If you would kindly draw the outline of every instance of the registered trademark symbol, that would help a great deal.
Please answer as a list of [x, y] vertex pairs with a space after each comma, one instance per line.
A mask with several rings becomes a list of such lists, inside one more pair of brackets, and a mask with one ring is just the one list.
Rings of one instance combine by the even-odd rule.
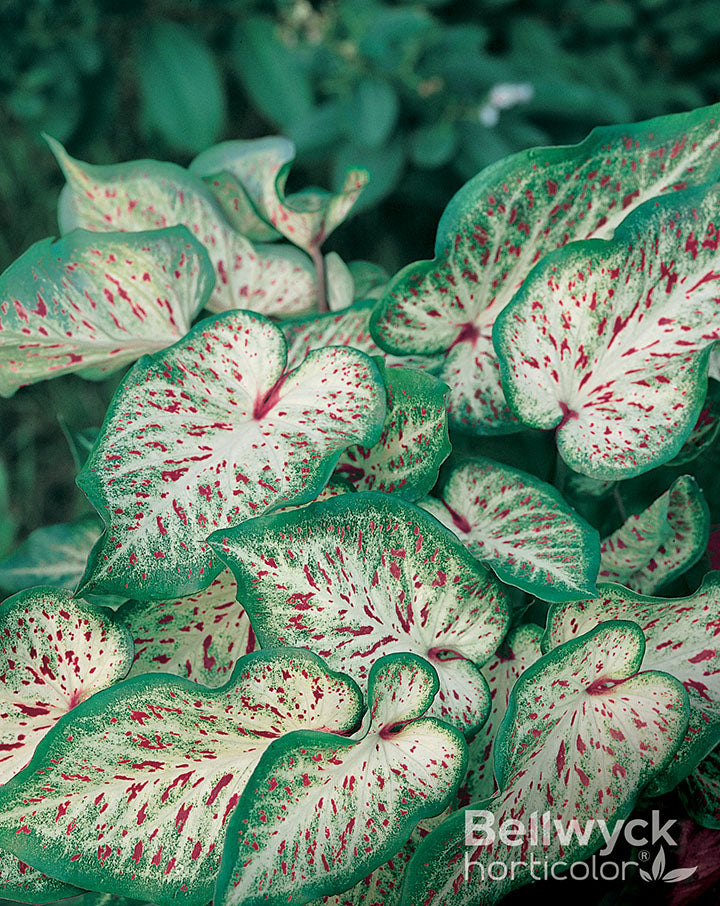
[[650, 857], [650, 852], [644, 849], [639, 851], [638, 858], [640, 862], [645, 862], [649, 861]]

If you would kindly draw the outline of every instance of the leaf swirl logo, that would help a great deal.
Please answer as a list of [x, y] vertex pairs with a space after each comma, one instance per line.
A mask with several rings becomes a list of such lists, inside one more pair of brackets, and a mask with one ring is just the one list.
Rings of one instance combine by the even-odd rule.
[[665, 873], [666, 862], [664, 850], [661, 846], [660, 849], [654, 860], [650, 872], [639, 868], [639, 873], [642, 879], [649, 882], [657, 881], [661, 881], [665, 883], [675, 883], [686, 880], [696, 872], [697, 866], [689, 868], [680, 868], [669, 871]]

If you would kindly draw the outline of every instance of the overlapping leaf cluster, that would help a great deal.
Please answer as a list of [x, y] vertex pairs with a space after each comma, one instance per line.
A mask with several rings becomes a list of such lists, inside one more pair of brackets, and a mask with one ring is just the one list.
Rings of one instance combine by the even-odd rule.
[[[717, 827], [717, 745], [720, 740], [720, 580], [705, 570], [711, 521], [720, 521], [717, 488], [707, 481], [718, 452], [714, 344], [720, 337], [720, 110], [712, 108], [627, 127], [597, 130], [581, 146], [532, 150], [481, 172], [451, 201], [439, 226], [435, 260], [411, 264], [388, 282], [373, 265], [322, 255], [323, 239], [346, 218], [368, 178], [360, 168], [349, 172], [342, 192], [285, 192], [293, 146], [279, 138], [227, 143], [204, 151], [188, 170], [148, 160], [98, 168], [76, 161], [51, 142], [68, 181], [60, 202], [61, 239], [35, 245], [0, 278], [0, 389], [4, 392], [72, 370], [89, 379], [125, 370], [102, 426], [70, 433], [82, 488], [98, 514], [39, 530], [0, 567], [0, 585], [13, 594], [0, 607], [1, 886], [7, 897], [37, 904], [78, 895], [96, 904], [113, 895], [164, 904], [415, 904], [492, 903], [532, 878], [526, 869], [493, 881], [488, 866], [513, 861], [514, 843], [467, 837], [467, 817], [479, 805], [499, 823], [547, 811], [558, 824], [627, 818], [639, 799], [677, 789], [695, 820]], [[569, 841], [552, 832], [535, 842], [539, 859], [583, 860], [603, 844], [597, 830]]]

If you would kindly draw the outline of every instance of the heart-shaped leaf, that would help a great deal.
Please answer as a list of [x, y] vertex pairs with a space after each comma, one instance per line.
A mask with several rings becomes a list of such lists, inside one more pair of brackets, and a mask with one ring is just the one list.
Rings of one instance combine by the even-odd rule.
[[[492, 798], [456, 812], [421, 843], [408, 869], [402, 903], [406, 906], [459, 906], [495, 903], [513, 889], [540, 877], [546, 866], [567, 865], [585, 858], [604, 844], [601, 823], [609, 833], [617, 819], [627, 817], [642, 787], [672, 758], [688, 723], [687, 695], [679, 682], [666, 674], [649, 671], [638, 673], [644, 650], [643, 633], [635, 623], [608, 622], [548, 653], [522, 674], [514, 686], [495, 746], [495, 768], [501, 790]], [[504, 862], [504, 874], [489, 867]]]
[[568, 505], [556, 489], [528, 473], [479, 457], [456, 466], [448, 476], [439, 500], [428, 496], [419, 504], [451, 529], [472, 554], [490, 566], [502, 580], [548, 601], [574, 600], [594, 594], [599, 560], [599, 538], [597, 532]]
[[224, 528], [288, 502], [303, 503], [313, 499], [327, 481], [342, 450], [353, 443], [374, 444], [379, 437], [385, 411], [384, 386], [373, 360], [351, 348], [331, 347], [312, 353], [294, 372], [285, 370], [286, 347], [280, 329], [260, 316], [240, 310], [200, 322], [180, 344], [138, 363], [115, 394], [98, 440], [77, 481], [106, 521], [106, 531], [93, 550], [81, 589], [128, 594], [140, 599], [163, 600], [192, 593], [207, 586], [222, 569], [205, 540], [214, 529]]
[[690, 817], [696, 822], [704, 827], [715, 829], [720, 829], [720, 752], [716, 749], [703, 759], [693, 773], [678, 786], [678, 793]]
[[629, 478], [675, 457], [697, 422], [706, 395], [708, 355], [720, 334], [717, 257], [720, 236], [715, 225], [720, 211], [720, 185], [693, 189], [649, 202], [626, 219], [610, 241], [577, 242], [545, 257], [495, 322], [494, 334], [504, 388], [511, 406], [528, 426], [555, 429], [559, 453], [572, 469], [595, 478]]
[[435, 672], [425, 660], [406, 654], [388, 656], [375, 663], [370, 673], [368, 690], [371, 718], [366, 735], [358, 742], [311, 732], [294, 733], [272, 745], [261, 760], [231, 819], [214, 901], [217, 906], [298, 903], [351, 886], [398, 851], [419, 819], [437, 814], [447, 806], [466, 768], [466, 747], [461, 733], [441, 721], [423, 716], [439, 687]]
[[549, 612], [543, 647], [545, 651], [583, 634], [605, 620], [631, 621], [641, 627], [646, 641], [645, 668], [666, 671], [677, 678], [687, 690], [690, 706], [690, 721], [687, 735], [669, 768], [657, 777], [651, 791], [655, 794], [671, 789], [687, 776], [720, 739], [720, 647], [716, 639], [720, 627], [720, 573], [707, 574], [700, 589], [692, 595], [674, 600], [644, 596], [618, 585], [599, 585], [597, 597], [591, 600], [555, 605]]
[[83, 573], [89, 553], [101, 532], [101, 524], [96, 515], [90, 513], [71, 522], [36, 529], [10, 556], [0, 562], [0, 587], [10, 594], [37, 585], [52, 585], [59, 588], [74, 589]]
[[600, 567], [598, 579], [607, 582], [616, 582], [644, 594], [653, 594], [662, 586], [691, 567], [704, 554], [709, 538], [709, 511], [702, 492], [692, 476], [686, 475], [675, 480], [669, 490], [655, 501], [642, 513], [630, 516], [622, 526], [602, 542]]
[[452, 199], [439, 223], [434, 260], [409, 265], [394, 278], [374, 316], [372, 328], [378, 343], [392, 353], [446, 353], [445, 365], [439, 376], [451, 387], [450, 422], [463, 430], [484, 434], [517, 430], [518, 425], [505, 400], [491, 337], [493, 323], [541, 256], [576, 239], [609, 237], [627, 214], [648, 198], [711, 180], [720, 167], [720, 142], [717, 105], [686, 114], [668, 116], [633, 125], [595, 129], [579, 146], [527, 150], [491, 166], [469, 181]]
[[452, 450], [448, 435], [445, 398], [448, 388], [429, 374], [407, 367], [385, 368], [381, 366], [387, 393], [387, 405], [385, 421], [380, 439], [374, 447], [352, 446], [342, 453], [335, 471], [344, 476], [359, 490], [374, 490], [389, 493], [393, 492], [406, 499], [413, 501], [428, 494], [437, 481], [439, 468]]
[[495, 578], [462, 547], [450, 532], [417, 508], [387, 495], [366, 491], [321, 502], [295, 512], [255, 519], [227, 532], [216, 532], [210, 540], [236, 575], [239, 596], [248, 613], [261, 647], [286, 644], [309, 648], [327, 660], [330, 666], [353, 677], [364, 688], [373, 663], [384, 653], [407, 651], [430, 660], [438, 673], [441, 688], [431, 712], [470, 733], [485, 721], [489, 707], [488, 691], [479, 666], [493, 653], [506, 631], [508, 617], [504, 596]]
[[518, 678], [542, 656], [540, 644], [544, 630], [533, 624], [524, 624], [513, 630], [503, 642], [498, 651], [482, 668], [483, 675], [488, 683], [491, 699], [491, 710], [487, 721], [469, 744], [468, 769], [461, 793], [465, 802], [483, 800], [491, 797], [497, 791], [493, 768], [492, 748], [499, 728], [507, 710], [511, 692]]
[[47, 139], [68, 181], [60, 197], [59, 220], [62, 233], [78, 227], [100, 232], [149, 230], [184, 224], [206, 249], [216, 275], [214, 290], [208, 302], [208, 309], [220, 311], [242, 307], [273, 315], [296, 314], [310, 309], [318, 303], [315, 272], [310, 259], [291, 246], [274, 245], [256, 248], [248, 239], [232, 228], [210, 190], [199, 177], [173, 164], [147, 160], [104, 166], [85, 164], [70, 157], [58, 142]]
[[170, 673], [210, 687], [217, 687], [226, 682], [238, 658], [255, 650], [255, 637], [249, 620], [242, 606], [237, 600], [237, 586], [231, 571], [225, 568], [203, 591], [179, 599], [160, 601], [128, 601], [116, 615], [128, 628], [135, 642], [135, 658], [129, 676], [158, 672]]
[[369, 327], [370, 317], [375, 304], [374, 300], [362, 300], [339, 312], [331, 312], [315, 316], [309, 316], [287, 319], [282, 322], [281, 326], [288, 345], [288, 367], [301, 362], [311, 351], [330, 345], [348, 345], [374, 356], [383, 356], [387, 367], [406, 365], [432, 372], [440, 365], [438, 357], [418, 356], [395, 356], [384, 353], [372, 338]]
[[169, 346], [187, 334], [194, 316], [210, 297], [214, 279], [211, 264], [203, 247], [182, 227], [129, 235], [113, 233], [100, 236], [79, 229], [58, 240], [46, 239], [33, 245], [0, 278], [0, 394], [10, 396], [18, 387], [69, 372], [80, 372], [96, 378], [120, 369], [144, 355]]
[[214, 691], [170, 675], [135, 677], [96, 695], [68, 715], [42, 742], [28, 768], [0, 791], [0, 839], [12, 852], [71, 883], [172, 906], [178, 902], [201, 906], [210, 899], [228, 819], [264, 751], [279, 736], [301, 728], [340, 732], [350, 731], [359, 719], [363, 701], [354, 683], [327, 670], [319, 659], [305, 651], [254, 652], [239, 661], [228, 684]]
[[0, 783], [5, 783], [28, 763], [38, 743], [60, 718], [84, 700], [126, 676], [132, 662], [132, 640], [126, 629], [108, 612], [97, 609], [63, 591], [41, 586], [10, 597], [0, 605], [0, 637], [2, 644], [0, 675]]
[[263, 220], [271, 225], [291, 242], [311, 253], [320, 248], [327, 237], [347, 216], [369, 180], [369, 173], [363, 169], [352, 169], [347, 172], [341, 190], [336, 194], [317, 189], [308, 189], [286, 196], [285, 187], [295, 152], [294, 144], [283, 137], [267, 137], [259, 140], [223, 142], [201, 153], [192, 163], [190, 169], [204, 178], [223, 172], [233, 175], [245, 191]]

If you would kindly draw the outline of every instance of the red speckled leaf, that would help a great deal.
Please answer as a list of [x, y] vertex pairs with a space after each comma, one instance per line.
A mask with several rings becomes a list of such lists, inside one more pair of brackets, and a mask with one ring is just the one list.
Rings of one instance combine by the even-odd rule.
[[688, 813], [693, 820], [704, 827], [715, 829], [720, 829], [720, 750], [716, 749], [703, 759], [695, 770], [678, 788], [678, 793]]
[[59, 719], [79, 703], [126, 676], [132, 661], [132, 642], [128, 632], [108, 611], [97, 609], [59, 589], [39, 587], [11, 596], [0, 605], [0, 700], [0, 784], [5, 783], [27, 764], [40, 740]]
[[687, 776], [720, 739], [720, 647], [717, 636], [720, 631], [720, 573], [707, 574], [700, 589], [692, 595], [677, 599], [654, 598], [641, 595], [617, 585], [600, 585], [598, 597], [591, 600], [553, 606], [549, 614], [543, 647], [546, 651], [586, 632], [602, 621], [616, 619], [634, 622], [642, 628], [646, 641], [645, 668], [666, 671], [682, 682], [688, 693], [690, 705], [690, 723], [687, 735], [669, 768], [657, 777], [651, 792], [658, 793], [673, 788], [683, 777]]
[[600, 570], [597, 579], [606, 582], [615, 582], [645, 594], [653, 594], [665, 584], [691, 567], [703, 554], [707, 546], [709, 535], [709, 511], [701, 489], [692, 476], [686, 475], [677, 479], [666, 492], [641, 513], [630, 516], [620, 528], [602, 542]]
[[365, 737], [356, 742], [305, 732], [286, 736], [268, 749], [245, 791], [230, 824], [214, 901], [217, 906], [306, 903], [308, 899], [349, 887], [398, 852], [419, 819], [440, 813], [448, 804], [466, 766], [466, 748], [461, 733], [439, 720], [421, 716], [432, 701], [439, 684], [432, 667], [420, 658], [405, 654], [383, 658], [374, 665], [369, 678], [370, 723]]
[[286, 138], [272, 136], [248, 141], [227, 141], [214, 146], [201, 153], [192, 163], [190, 169], [206, 179], [221, 173], [229, 174], [235, 178], [263, 221], [270, 224], [294, 244], [310, 252], [319, 249], [329, 234], [345, 219], [369, 180], [369, 173], [361, 169], [349, 170], [339, 193], [335, 194], [317, 189], [307, 189], [295, 194], [286, 195], [285, 188], [291, 164], [295, 157], [295, 146]]
[[117, 616], [128, 628], [135, 642], [135, 659], [129, 675], [134, 676], [147, 673], [162, 672], [181, 676], [210, 687], [216, 687], [226, 682], [238, 658], [256, 649], [255, 637], [244, 609], [237, 599], [237, 586], [231, 571], [225, 568], [207, 588], [193, 595], [174, 600], [156, 601], [129, 601], [119, 610]]
[[79, 229], [58, 240], [46, 239], [32, 246], [0, 276], [0, 394], [10, 396], [18, 387], [65, 373], [79, 372], [96, 378], [120, 369], [145, 354], [165, 348], [185, 336], [197, 311], [208, 301], [213, 285], [213, 270], [204, 249], [183, 227], [127, 235], [114, 233], [99, 236]]
[[0, 791], [0, 843], [15, 854], [72, 883], [170, 906], [180, 903], [202, 906], [210, 899], [229, 817], [259, 760], [270, 744], [284, 734], [301, 728], [348, 733], [359, 720], [363, 701], [355, 684], [327, 670], [320, 660], [307, 652], [287, 649], [273, 652], [255, 652], [239, 661], [228, 684], [214, 691], [170, 675], [135, 677], [100, 693], [71, 712], [41, 743], [29, 767]]
[[624, 217], [648, 198], [711, 180], [720, 167], [720, 137], [717, 126], [718, 106], [689, 113], [668, 116], [629, 126], [596, 128], [582, 144], [568, 147], [530, 149], [494, 164], [469, 181], [451, 201], [439, 223], [434, 260], [411, 264], [396, 276], [375, 312], [372, 330], [379, 344], [394, 353], [446, 353], [446, 363], [439, 375], [451, 388], [450, 417], [453, 425], [479, 434], [506, 433], [519, 427], [505, 400], [492, 341], [492, 324], [542, 255], [577, 239], [610, 237]]
[[421, 356], [397, 356], [386, 354], [372, 339], [369, 328], [370, 317], [375, 304], [374, 300], [364, 300], [355, 303], [344, 311], [284, 320], [281, 326], [288, 345], [288, 357], [289, 367], [296, 363], [300, 363], [311, 351], [330, 345], [348, 345], [374, 356], [383, 356], [387, 367], [406, 365], [433, 372], [441, 363], [437, 357]]
[[50, 903], [82, 893], [78, 888], [50, 877], [36, 870], [4, 850], [0, 850], [0, 891], [7, 899], [0, 902], [12, 906], [13, 902], [40, 904]]
[[594, 594], [599, 558], [599, 538], [597, 532], [569, 506], [557, 490], [534, 476], [481, 457], [463, 463], [451, 470], [439, 498], [427, 497], [419, 504], [452, 530], [472, 554], [492, 568], [502, 580], [548, 601], [572, 600]]
[[285, 343], [279, 329], [259, 315], [238, 311], [200, 322], [180, 344], [135, 365], [114, 397], [100, 435], [77, 481], [106, 521], [106, 531], [93, 550], [82, 589], [127, 594], [143, 600], [187, 595], [207, 586], [222, 568], [205, 540], [210, 533], [284, 504], [312, 501], [328, 480], [340, 452], [352, 443], [374, 444], [379, 436], [385, 412], [385, 389], [373, 360], [350, 348], [332, 347], [312, 353], [294, 372], [285, 370]]
[[[667, 465], [672, 466], [683, 465], [692, 461], [711, 446], [720, 431], [720, 381], [709, 377], [706, 397], [696, 423], [679, 452]], [[710, 372], [712, 372], [713, 355], [711, 352], [710, 363]]]
[[216, 274], [214, 289], [207, 307], [216, 312], [242, 307], [273, 315], [295, 314], [309, 310], [318, 303], [315, 273], [309, 258], [294, 247], [285, 245], [255, 246], [231, 226], [211, 192], [199, 177], [173, 164], [146, 160], [103, 166], [91, 165], [72, 159], [57, 141], [47, 139], [67, 179], [60, 201], [59, 218], [62, 233], [80, 227], [97, 232], [149, 230], [184, 224], [206, 249]]
[[714, 341], [720, 337], [720, 268], [718, 264], [720, 185], [693, 189], [647, 203], [626, 219], [611, 241], [578, 242], [545, 257], [495, 323], [494, 334], [505, 392], [511, 405], [526, 425], [556, 429], [558, 451], [573, 470], [601, 479], [628, 478], [675, 457], [696, 424], [706, 396], [708, 358]]
[[[608, 622], [552, 651], [523, 673], [516, 683], [495, 746], [495, 767], [501, 792], [456, 813], [421, 843], [407, 871], [402, 906], [469, 906], [480, 902], [485, 906], [496, 902], [513, 889], [541, 877], [546, 867], [582, 860], [605, 844], [597, 821], [604, 821], [609, 831], [617, 818], [626, 818], [643, 786], [670, 760], [684, 733], [688, 717], [687, 696], [679, 682], [666, 674], [649, 671], [638, 673], [644, 650], [643, 634], [634, 623]], [[505, 862], [506, 874], [487, 877], [490, 863]], [[575, 827], [577, 832], [564, 841], [559, 834]], [[512, 820], [522, 825], [504, 825], [505, 839], [498, 832], [503, 823]], [[482, 830], [493, 820], [494, 839]]]
[[479, 666], [493, 653], [505, 632], [508, 619], [504, 596], [494, 577], [463, 548], [449, 531], [418, 509], [391, 496], [369, 491], [335, 498], [297, 511], [254, 520], [225, 533], [218, 532], [210, 539], [237, 577], [239, 592], [261, 646], [285, 644], [309, 648], [327, 660], [330, 666], [353, 677], [364, 688], [373, 663], [384, 654], [403, 650], [431, 660], [440, 678], [440, 692], [431, 712], [470, 733], [484, 721], [489, 707], [487, 687]]
[[511, 692], [518, 678], [542, 656], [540, 644], [543, 633], [541, 628], [533, 624], [525, 624], [512, 631], [495, 654], [482, 668], [482, 673], [488, 683], [491, 699], [491, 710], [487, 721], [469, 744], [468, 769], [463, 787], [460, 792], [464, 803], [490, 798], [496, 791], [492, 750], [496, 735], [507, 710]]
[[426, 495], [436, 483], [440, 466], [452, 450], [448, 435], [445, 399], [448, 388], [432, 376], [412, 368], [402, 367], [387, 369], [381, 366], [387, 393], [387, 406], [384, 426], [378, 443], [372, 447], [352, 446], [342, 453], [335, 471], [346, 477], [357, 490], [373, 490], [396, 494], [412, 502]]

